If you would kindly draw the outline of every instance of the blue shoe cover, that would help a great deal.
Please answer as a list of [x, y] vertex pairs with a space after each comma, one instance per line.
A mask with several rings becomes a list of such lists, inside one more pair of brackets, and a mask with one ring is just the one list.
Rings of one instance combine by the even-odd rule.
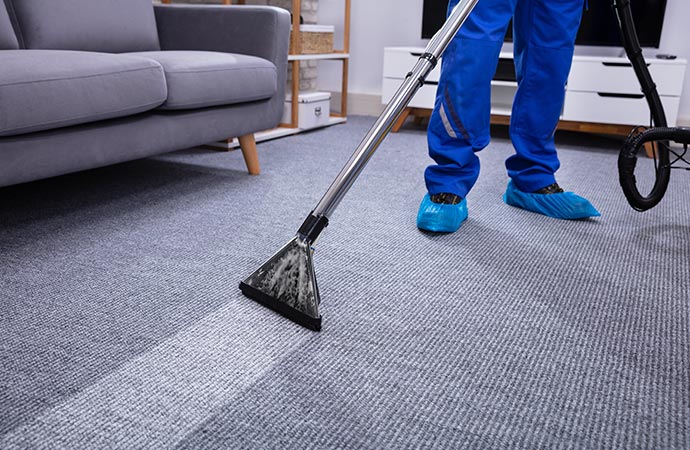
[[432, 202], [429, 194], [426, 194], [421, 203], [417, 218], [417, 227], [422, 230], [433, 232], [446, 233], [451, 233], [457, 231], [462, 223], [468, 216], [467, 203], [465, 198], [459, 204], [441, 204]]
[[592, 204], [584, 198], [572, 192], [567, 192], [551, 194], [540, 194], [526, 193], [519, 190], [512, 181], [509, 181], [503, 199], [506, 204], [558, 219], [570, 220], [574, 220], [600, 216], [600, 214]]

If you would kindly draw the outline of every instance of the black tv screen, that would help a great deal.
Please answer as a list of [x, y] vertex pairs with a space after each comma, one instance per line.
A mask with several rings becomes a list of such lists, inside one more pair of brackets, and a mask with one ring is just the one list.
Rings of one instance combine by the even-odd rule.
[[[603, 46], [621, 46], [616, 16], [612, 8], [612, 0], [590, 0], [588, 9], [584, 10], [582, 22], [577, 38], [576, 44], [580, 45]], [[634, 21], [641, 46], [659, 48], [667, 0], [633, 0], [631, 4]], [[448, 0], [424, 0], [424, 8], [422, 32], [422, 38], [430, 38], [444, 24]], [[509, 27], [506, 37], [507, 42], [512, 40], [512, 27]]]

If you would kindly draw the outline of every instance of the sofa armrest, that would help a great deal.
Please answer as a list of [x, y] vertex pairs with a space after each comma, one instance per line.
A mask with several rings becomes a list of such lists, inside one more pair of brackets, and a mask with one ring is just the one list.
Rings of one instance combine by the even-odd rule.
[[155, 5], [155, 13], [160, 43], [162, 50], [197, 50], [236, 53], [261, 57], [274, 63], [279, 70], [279, 74], [287, 71], [287, 59], [290, 36], [290, 16], [288, 11], [280, 8], [265, 6], [180, 5]]

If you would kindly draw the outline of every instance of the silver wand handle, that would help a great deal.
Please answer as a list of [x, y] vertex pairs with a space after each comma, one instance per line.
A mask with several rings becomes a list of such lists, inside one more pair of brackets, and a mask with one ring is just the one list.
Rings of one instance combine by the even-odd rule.
[[383, 112], [329, 188], [313, 211], [313, 216], [329, 218], [351, 187], [379, 146], [419, 89], [423, 86], [426, 79], [479, 0], [461, 0], [453, 10], [443, 27], [436, 33], [427, 46], [425, 51]]

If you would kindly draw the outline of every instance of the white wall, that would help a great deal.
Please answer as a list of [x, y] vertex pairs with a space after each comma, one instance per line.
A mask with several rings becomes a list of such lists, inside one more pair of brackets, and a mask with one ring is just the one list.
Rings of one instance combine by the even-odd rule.
[[[422, 46], [426, 43], [420, 38], [421, 34], [422, 0], [352, 0], [351, 31], [351, 54], [349, 78], [349, 86], [351, 93], [381, 95], [383, 60], [383, 48], [389, 46]], [[319, 23], [336, 25], [336, 34], [342, 35], [342, 24], [343, 0], [319, 0]], [[330, 90], [338, 90], [340, 85], [340, 69], [338, 63], [321, 63], [319, 70], [319, 89]]]
[[[420, 38], [423, 0], [352, 0], [351, 33], [351, 54], [349, 87], [352, 94], [381, 95], [383, 56], [383, 48], [387, 46], [424, 46], [426, 42]], [[690, 0], [669, 0], [659, 53], [671, 53], [690, 60]], [[335, 24], [338, 35], [342, 35], [343, 0], [319, 0], [319, 21], [324, 24]], [[340, 69], [338, 63], [329, 62], [319, 64], [319, 89], [337, 91], [340, 85]], [[690, 125], [690, 69], [686, 74], [685, 87], [680, 109], [679, 118], [683, 125]]]

